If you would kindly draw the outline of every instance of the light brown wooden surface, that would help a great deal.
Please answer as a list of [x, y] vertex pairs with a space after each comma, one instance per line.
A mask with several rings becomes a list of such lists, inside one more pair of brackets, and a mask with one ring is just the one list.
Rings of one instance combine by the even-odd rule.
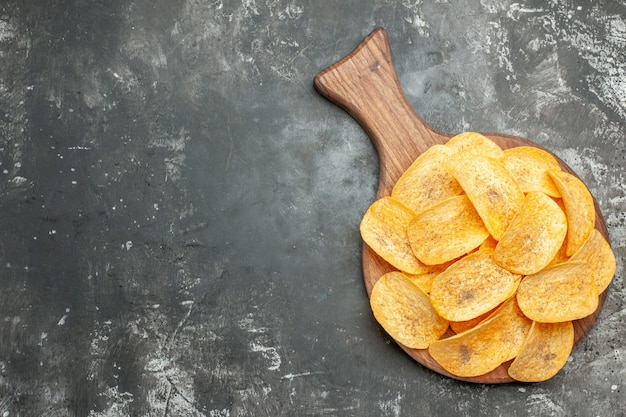
[[[413, 160], [432, 145], [445, 143], [452, 135], [432, 128], [417, 115], [405, 96], [394, 69], [389, 44], [385, 30], [379, 27], [371, 33], [357, 48], [344, 58], [316, 75], [314, 85], [321, 94], [348, 112], [366, 131], [377, 151], [380, 166], [377, 198], [390, 194], [392, 187], [403, 172], [409, 167]], [[507, 374], [508, 363], [487, 374], [471, 378], [460, 378], [449, 374], [435, 362], [426, 350], [409, 349], [399, 344], [402, 349], [418, 362], [436, 372], [457, 379], [479, 383], [504, 383], [513, 381]], [[365, 286], [368, 296], [379, 276], [394, 269], [363, 243], [362, 259]], [[574, 323], [576, 345], [584, 338], [593, 326], [602, 308], [606, 295], [605, 291], [600, 297], [599, 305], [595, 313]], [[523, 138], [495, 133], [483, 133], [505, 149], [523, 145], [539, 146]], [[608, 232], [596, 201], [596, 228], [608, 239]], [[555, 156], [564, 170], [575, 174], [569, 166]]]

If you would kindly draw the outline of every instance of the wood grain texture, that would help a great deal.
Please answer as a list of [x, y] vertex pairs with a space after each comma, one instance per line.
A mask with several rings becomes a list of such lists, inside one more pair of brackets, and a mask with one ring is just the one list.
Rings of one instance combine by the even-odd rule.
[[[445, 143], [453, 135], [434, 129], [418, 116], [408, 101], [399, 82], [393, 65], [390, 47], [386, 32], [383, 28], [377, 28], [349, 55], [318, 73], [314, 80], [315, 88], [325, 97], [342, 108], [362, 126], [372, 141], [377, 152], [380, 166], [378, 187], [376, 198], [389, 195], [396, 181], [417, 157], [432, 145]], [[487, 374], [470, 378], [460, 378], [446, 372], [429, 354], [427, 350], [410, 349], [398, 343], [412, 358], [433, 371], [456, 379], [478, 383], [505, 383], [514, 381], [507, 374], [508, 362]], [[380, 276], [395, 269], [363, 243], [362, 260], [365, 286], [368, 296], [373, 286]], [[594, 314], [575, 322], [575, 347], [586, 336], [593, 326], [603, 306], [607, 291], [600, 295], [598, 307]], [[483, 133], [504, 149], [520, 146], [534, 146], [548, 150], [526, 139], [498, 133]], [[609, 241], [607, 227], [594, 198], [596, 209], [596, 227]], [[575, 174], [568, 165], [555, 155], [563, 170]]]

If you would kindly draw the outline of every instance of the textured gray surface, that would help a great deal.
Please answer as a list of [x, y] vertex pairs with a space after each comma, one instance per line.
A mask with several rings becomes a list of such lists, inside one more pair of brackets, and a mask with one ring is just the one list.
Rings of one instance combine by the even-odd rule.
[[[276, 416], [280, 415], [429, 416], [624, 416], [626, 381], [624, 259], [626, 252], [626, 4], [622, 2], [474, 0], [446, 1], [200, 1], [4, 0], [0, 14], [0, 416]], [[526, 137], [554, 151], [584, 178], [603, 209], [619, 265], [599, 322], [556, 377], [542, 384], [472, 385], [444, 378], [419, 366], [395, 346], [372, 319], [362, 282], [358, 222], [375, 195], [377, 157], [367, 137], [352, 119], [313, 91], [312, 76], [348, 53], [377, 25], [387, 29], [399, 78], [415, 110], [432, 126], [445, 131], [499, 131]]]

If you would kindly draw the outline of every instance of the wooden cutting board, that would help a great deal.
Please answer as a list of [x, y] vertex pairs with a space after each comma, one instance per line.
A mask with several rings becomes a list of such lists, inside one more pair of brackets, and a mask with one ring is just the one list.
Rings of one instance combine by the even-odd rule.
[[[433, 145], [446, 143], [454, 135], [434, 129], [418, 116], [408, 101], [400, 85], [393, 65], [389, 43], [384, 29], [378, 27], [353, 51], [344, 58], [318, 73], [313, 81], [316, 89], [329, 100], [342, 108], [362, 126], [372, 141], [377, 152], [380, 166], [377, 198], [389, 195], [396, 181], [418, 156]], [[398, 343], [402, 349], [418, 362], [434, 371], [452, 378], [479, 383], [504, 383], [514, 381], [507, 375], [508, 362], [489, 373], [478, 377], [462, 378], [450, 374], [434, 361], [427, 350], [410, 349]], [[368, 296], [379, 277], [394, 269], [363, 243], [362, 259], [365, 286]], [[591, 315], [574, 323], [576, 345], [584, 338], [593, 326], [603, 306], [607, 291], [601, 294], [597, 310]], [[526, 139], [498, 133], [482, 133], [505, 149], [518, 146], [534, 146], [547, 150]], [[596, 227], [609, 241], [607, 228], [596, 201]], [[576, 175], [568, 165], [556, 156], [563, 170]]]

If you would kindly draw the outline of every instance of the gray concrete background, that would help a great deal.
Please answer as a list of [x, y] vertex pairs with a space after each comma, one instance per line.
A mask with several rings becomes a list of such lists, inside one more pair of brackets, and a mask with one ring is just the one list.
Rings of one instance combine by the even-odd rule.
[[[626, 4], [622, 1], [409, 0], [404, 1], [200, 0], [165, 1], [3, 0], [0, 9], [0, 416], [415, 416], [624, 416], [626, 381], [624, 259], [626, 252]], [[346, 55], [377, 25], [387, 28], [398, 76], [415, 110], [435, 128], [446, 131], [499, 131], [526, 137], [554, 151], [586, 181], [602, 208], [618, 260], [617, 273], [596, 326], [556, 377], [542, 384], [473, 385], [442, 377], [416, 364], [390, 341], [371, 316], [362, 280], [358, 222], [374, 196], [378, 165], [373, 147], [359, 126], [342, 111], [316, 94], [311, 81], [318, 71]]]

